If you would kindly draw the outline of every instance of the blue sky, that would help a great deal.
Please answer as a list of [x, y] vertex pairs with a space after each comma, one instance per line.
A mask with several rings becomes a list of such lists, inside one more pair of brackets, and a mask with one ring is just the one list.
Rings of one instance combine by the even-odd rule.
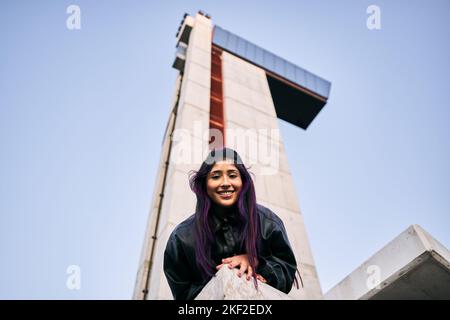
[[[211, 14], [214, 23], [332, 82], [330, 101], [306, 131], [280, 120], [280, 125], [322, 288], [325, 292], [411, 224], [418, 223], [446, 246], [450, 248], [450, 147], [450, 90], [448, 80], [450, 68], [450, 3], [446, 1], [282, 1], [73, 1], [2, 1], [0, 5], [0, 258], [0, 298], [113, 299], [129, 299], [132, 294], [172, 91], [177, 71], [171, 68], [175, 50], [175, 33], [184, 12], [193, 14], [201, 9]], [[81, 290], [67, 290], [66, 267], [77, 264], [81, 269]], [[81, 30], [68, 30], [66, 9], [71, 3], [81, 7]], [[381, 8], [381, 30], [368, 30], [366, 9], [373, 3]]]

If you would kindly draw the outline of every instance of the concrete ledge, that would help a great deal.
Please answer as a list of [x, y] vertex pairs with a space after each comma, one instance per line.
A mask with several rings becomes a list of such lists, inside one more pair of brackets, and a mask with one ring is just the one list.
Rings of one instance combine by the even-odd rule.
[[230, 269], [227, 267], [222, 267], [197, 296], [195, 300], [292, 300], [288, 295], [262, 282], [258, 281], [258, 290], [256, 290], [253, 280], [247, 281], [244, 275], [240, 278], [236, 275], [237, 269]]
[[347, 299], [351, 300], [358, 299], [381, 299], [385, 300], [410, 299], [450, 299], [450, 252], [422, 228], [417, 225], [412, 225], [345, 278], [338, 284], [325, 294], [325, 299]]

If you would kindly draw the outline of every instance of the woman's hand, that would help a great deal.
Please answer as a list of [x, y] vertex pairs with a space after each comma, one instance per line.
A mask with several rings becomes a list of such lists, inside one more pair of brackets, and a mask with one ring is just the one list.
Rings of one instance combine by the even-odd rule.
[[[240, 269], [237, 273], [238, 277], [242, 277], [242, 274], [247, 273], [247, 280], [250, 280], [253, 275], [253, 270], [249, 262], [249, 260], [247, 254], [241, 254], [243, 255], [238, 255], [231, 257], [223, 259], [222, 260], [222, 264], [218, 265], [216, 268], [218, 271], [223, 265], [228, 264], [228, 267], [231, 269], [238, 267]], [[261, 275], [257, 274], [256, 276], [258, 280], [265, 283], [267, 282]]]
[[247, 280], [248, 280], [252, 277], [253, 273], [252, 267], [250, 265], [247, 254], [241, 254], [243, 255], [238, 255], [231, 257], [223, 259], [222, 260], [222, 264], [219, 265], [215, 268], [219, 270], [223, 265], [228, 264], [229, 269], [238, 268], [240, 269], [237, 273], [238, 277], [240, 277], [245, 273], [247, 273]]
[[264, 283], [267, 283], [267, 281], [264, 277], [259, 274], [256, 275], [257, 280], [258, 280]]

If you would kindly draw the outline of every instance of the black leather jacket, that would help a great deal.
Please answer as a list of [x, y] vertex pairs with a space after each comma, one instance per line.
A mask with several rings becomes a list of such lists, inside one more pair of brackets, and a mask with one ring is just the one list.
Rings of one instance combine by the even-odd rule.
[[[280, 218], [268, 208], [258, 205], [257, 210], [261, 228], [261, 244], [258, 258], [259, 264], [256, 271], [266, 279], [268, 284], [286, 293], [291, 290], [294, 280], [297, 264], [288, 240], [285, 228]], [[164, 255], [164, 271], [173, 295], [176, 300], [193, 300], [210, 279], [203, 279], [196, 263], [194, 229], [195, 223], [194, 214], [176, 227], [169, 238]], [[212, 257], [217, 266], [221, 263], [221, 259], [245, 253], [240, 247], [237, 223], [235, 216], [220, 217], [212, 214], [212, 225], [216, 241], [212, 248]]]

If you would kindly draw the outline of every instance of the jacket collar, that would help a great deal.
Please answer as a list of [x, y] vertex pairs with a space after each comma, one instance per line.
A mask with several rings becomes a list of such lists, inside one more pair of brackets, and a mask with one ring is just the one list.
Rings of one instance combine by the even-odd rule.
[[224, 215], [224, 214], [221, 215], [216, 213], [213, 209], [210, 211], [211, 215], [212, 229], [214, 233], [215, 233], [224, 226], [228, 224], [231, 225], [236, 225], [238, 222], [237, 208], [231, 210]]

